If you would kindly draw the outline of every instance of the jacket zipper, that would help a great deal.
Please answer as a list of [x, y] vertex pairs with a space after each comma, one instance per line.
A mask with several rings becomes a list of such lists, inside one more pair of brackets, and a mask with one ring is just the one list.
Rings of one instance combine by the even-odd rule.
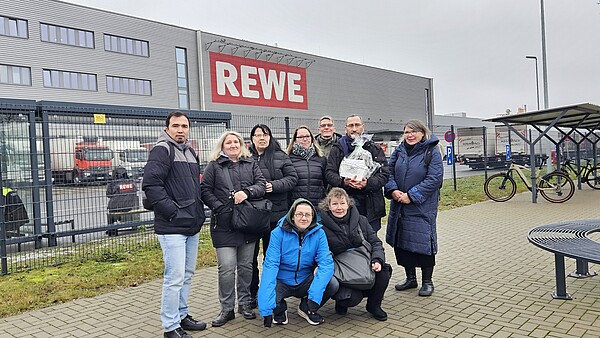
[[297, 267], [295, 271], [295, 277], [296, 285], [298, 285], [299, 284], [297, 278], [298, 273], [300, 264], [301, 254], [302, 247], [304, 236], [301, 234], [299, 234], [299, 247], [298, 252]]

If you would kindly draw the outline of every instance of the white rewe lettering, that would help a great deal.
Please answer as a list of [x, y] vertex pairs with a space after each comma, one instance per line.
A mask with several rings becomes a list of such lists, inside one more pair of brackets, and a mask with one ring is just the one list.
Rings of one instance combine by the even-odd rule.
[[301, 79], [301, 75], [296, 73], [290, 73], [292, 72], [288, 73], [288, 79], [287, 83], [288, 87], [288, 98], [290, 102], [300, 102], [298, 103], [304, 102], [304, 97], [301, 95], [297, 95], [296, 92], [301, 90], [300, 84], [296, 84], [296, 81], [300, 81]]
[[258, 71], [262, 89], [263, 95], [265, 99], [270, 100], [274, 89], [276, 100], [281, 101], [283, 100], [286, 72], [280, 72], [277, 75], [277, 70], [270, 69], [267, 76], [264, 68], [259, 68]]
[[241, 72], [241, 86], [242, 96], [248, 98], [259, 98], [259, 91], [250, 89], [250, 86], [256, 86], [257, 82], [255, 78], [249, 76], [257, 74], [257, 68], [255, 67], [242, 65], [240, 68]]
[[[229, 63], [225, 62], [218, 61], [215, 63], [216, 67], [217, 93], [220, 95], [226, 95], [226, 87], [229, 92], [231, 96], [238, 97], [240, 96], [239, 93], [234, 84], [238, 76], [237, 70], [235, 66]], [[226, 72], [228, 73], [226, 76]]]

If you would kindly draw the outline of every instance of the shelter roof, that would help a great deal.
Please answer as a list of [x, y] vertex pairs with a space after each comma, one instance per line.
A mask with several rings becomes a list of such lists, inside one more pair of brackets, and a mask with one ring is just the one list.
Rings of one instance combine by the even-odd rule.
[[523, 124], [543, 126], [550, 126], [568, 128], [580, 128], [592, 131], [596, 131], [600, 130], [600, 106], [588, 103], [581, 103], [581, 104], [559, 107], [548, 109], [493, 118], [484, 120], [484, 121], [504, 123], [505, 124]]

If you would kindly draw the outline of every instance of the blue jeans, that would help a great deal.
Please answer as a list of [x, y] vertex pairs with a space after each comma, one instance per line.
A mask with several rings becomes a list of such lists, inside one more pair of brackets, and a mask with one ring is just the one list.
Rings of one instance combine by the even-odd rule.
[[[238, 305], [245, 305], [251, 303], [250, 286], [252, 279], [252, 264], [254, 251], [256, 242], [245, 244], [235, 247], [222, 247], [216, 248], [217, 259], [218, 263], [218, 293], [221, 306], [221, 310], [226, 312], [234, 310], [236, 290], [237, 288], [237, 293]], [[237, 284], [236, 281], [236, 271], [237, 273]]]
[[188, 315], [188, 310], [187, 299], [189, 295], [191, 286], [191, 279], [195, 271], [198, 252], [198, 248], [199, 234], [192, 236], [173, 234], [166, 235], [157, 235], [159, 241], [163, 252], [164, 270], [161, 305], [161, 320], [164, 331], [168, 332], [180, 327], [180, 320]]

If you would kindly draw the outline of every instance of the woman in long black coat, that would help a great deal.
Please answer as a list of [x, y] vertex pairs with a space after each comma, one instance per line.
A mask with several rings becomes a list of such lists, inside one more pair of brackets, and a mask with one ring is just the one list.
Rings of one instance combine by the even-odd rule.
[[359, 227], [366, 241], [370, 243], [372, 248], [371, 268], [375, 271], [375, 282], [372, 288], [368, 290], [357, 290], [342, 286], [332, 298], [336, 300], [335, 312], [342, 315], [346, 314], [348, 308], [358, 305], [367, 296], [366, 310], [379, 320], [383, 321], [387, 320], [387, 313], [380, 307], [391, 277], [392, 269], [390, 265], [385, 262], [385, 255], [381, 240], [377, 236], [365, 216], [360, 215], [348, 193], [343, 188], [333, 187], [319, 205], [322, 225], [327, 237], [329, 247], [335, 261], [337, 255], [350, 249], [360, 247], [362, 243]]
[[[202, 181], [201, 193], [203, 202], [212, 210], [210, 233], [213, 245], [216, 249], [218, 265], [218, 291], [221, 310], [218, 316], [212, 323], [213, 327], [221, 326], [235, 317], [235, 298], [237, 289], [238, 311], [245, 319], [254, 319], [256, 315], [251, 306], [252, 300], [250, 292], [250, 285], [252, 278], [252, 257], [259, 236], [242, 232], [233, 229], [232, 218], [234, 204], [238, 204], [247, 199], [255, 199], [265, 195], [265, 180], [257, 164], [252, 158], [244, 143], [241, 135], [237, 132], [227, 131], [220, 138], [216, 147], [210, 155], [210, 162], [205, 169]], [[234, 191], [230, 191], [226, 175], [229, 175]]]
[[325, 176], [325, 172], [327, 165], [327, 160], [323, 155], [322, 151], [315, 141], [315, 137], [307, 126], [298, 126], [295, 130], [290, 143], [287, 149], [287, 152], [298, 176], [298, 180], [296, 185], [291, 192], [291, 202], [299, 198], [303, 198], [309, 200], [313, 205], [317, 205], [325, 196], [327, 184]]
[[[272, 211], [270, 219], [270, 229], [272, 230], [277, 226], [277, 222], [285, 215], [289, 209], [288, 194], [296, 184], [298, 178], [295, 170], [287, 154], [281, 150], [279, 143], [273, 136], [269, 127], [263, 124], [257, 124], [252, 129], [250, 134], [252, 142], [250, 146], [250, 151], [254, 159], [258, 164], [266, 180], [266, 193], [265, 198], [269, 199], [272, 203]], [[252, 281], [250, 289], [253, 301], [252, 304], [253, 308], [257, 308], [257, 296], [259, 284], [258, 254], [260, 246], [257, 245], [254, 252]], [[266, 252], [269, 244], [270, 235], [270, 231], [262, 235], [262, 240], [263, 256]]]

